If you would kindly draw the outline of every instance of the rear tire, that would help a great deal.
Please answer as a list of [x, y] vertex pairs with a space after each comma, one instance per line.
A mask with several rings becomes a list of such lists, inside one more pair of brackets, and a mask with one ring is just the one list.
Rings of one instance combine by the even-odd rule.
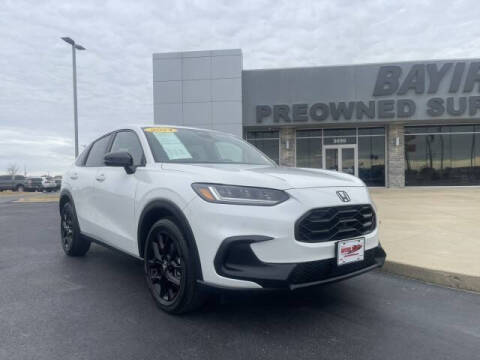
[[167, 313], [178, 314], [189, 312], [203, 305], [206, 296], [197, 282], [198, 278], [195, 255], [188, 245], [187, 241], [178, 226], [171, 219], [161, 219], [152, 226], [147, 237], [144, 252], [144, 269], [146, 281], [150, 292], [157, 306]]
[[23, 185], [19, 185], [16, 187], [16, 191], [19, 192], [24, 192], [25, 190]]
[[68, 201], [63, 207], [61, 213], [61, 220], [60, 224], [61, 236], [61, 241], [62, 247], [66, 255], [75, 257], [80, 256], [84, 256], [88, 251], [92, 243], [81, 235], [80, 230], [75, 212], [71, 204]]

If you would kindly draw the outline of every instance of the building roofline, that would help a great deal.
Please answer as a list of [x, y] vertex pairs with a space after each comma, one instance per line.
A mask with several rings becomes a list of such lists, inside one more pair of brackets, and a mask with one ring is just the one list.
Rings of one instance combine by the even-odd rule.
[[377, 66], [400, 65], [405, 64], [428, 63], [444, 63], [449, 62], [472, 61], [480, 61], [480, 58], [457, 58], [453, 59], [434, 59], [414, 60], [391, 62], [379, 62], [361, 63], [326, 65], [321, 65], [285, 67], [265, 68], [243, 69], [243, 72], [247, 72], [283, 70], [312, 69], [317, 68], [333, 68], [350, 67], [373, 66]]

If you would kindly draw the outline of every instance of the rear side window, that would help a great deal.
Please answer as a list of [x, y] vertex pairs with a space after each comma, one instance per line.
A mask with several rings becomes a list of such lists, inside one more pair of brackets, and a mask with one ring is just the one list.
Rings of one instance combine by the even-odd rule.
[[90, 167], [99, 167], [104, 166], [104, 156], [106, 152], [109, 142], [111, 135], [106, 136], [101, 138], [92, 144], [86, 161], [85, 166]]
[[136, 134], [132, 131], [122, 131], [117, 133], [111, 147], [111, 152], [117, 152], [124, 151], [130, 153], [133, 159], [134, 165], [137, 166], [143, 165], [144, 160], [144, 156], [142, 147], [140, 142]]

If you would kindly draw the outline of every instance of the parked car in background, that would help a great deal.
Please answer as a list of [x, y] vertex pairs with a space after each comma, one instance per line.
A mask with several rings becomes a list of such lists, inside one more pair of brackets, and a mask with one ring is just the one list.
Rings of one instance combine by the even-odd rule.
[[0, 191], [8, 190], [15, 191], [20, 191], [20, 192], [24, 191], [25, 177], [26, 176], [20, 175], [14, 175], [16, 176], [8, 175], [4, 175], [0, 176]]
[[60, 190], [62, 182], [62, 176], [54, 176], [53, 178], [56, 184], [56, 189], [57, 191]]
[[49, 176], [42, 176], [42, 190], [47, 192], [56, 191], [57, 189], [57, 185], [53, 177]]
[[28, 191], [42, 191], [43, 189], [42, 182], [42, 178], [40, 177], [28, 177], [25, 181], [25, 190]]

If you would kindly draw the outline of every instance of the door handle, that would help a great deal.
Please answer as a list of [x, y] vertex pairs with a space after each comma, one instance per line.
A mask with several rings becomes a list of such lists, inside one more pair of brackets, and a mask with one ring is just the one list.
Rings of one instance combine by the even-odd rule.
[[100, 174], [96, 176], [96, 180], [100, 182], [103, 182], [105, 180], [105, 176], [104, 174]]
[[78, 179], [78, 173], [74, 173], [70, 174], [70, 179], [74, 180]]

